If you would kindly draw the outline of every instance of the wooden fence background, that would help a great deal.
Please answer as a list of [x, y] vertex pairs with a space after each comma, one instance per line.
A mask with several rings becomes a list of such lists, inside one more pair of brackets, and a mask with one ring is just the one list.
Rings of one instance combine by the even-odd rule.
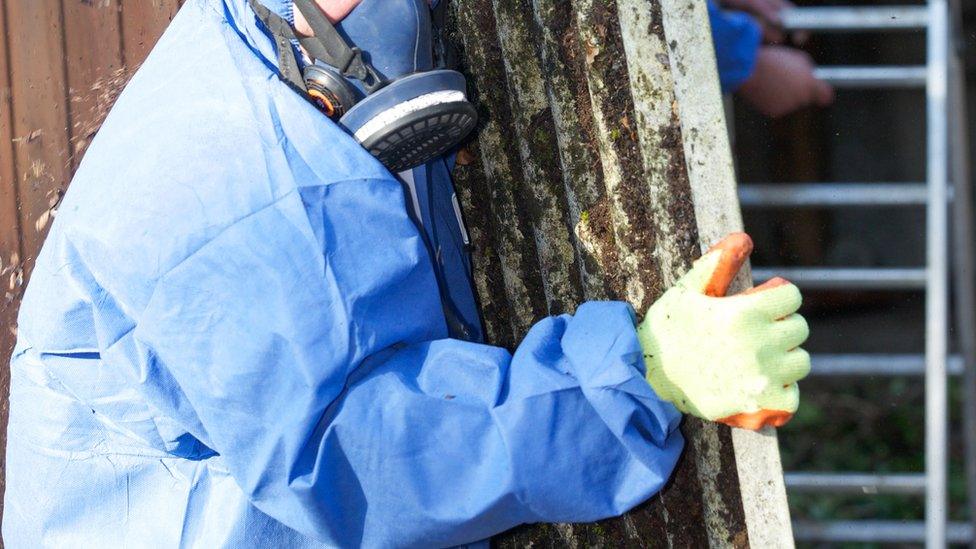
[[[90, 137], [112, 99], [112, 85], [140, 65], [179, 8], [183, 0], [0, 0], [0, 268], [3, 298], [0, 303], [0, 447], [4, 448], [8, 406], [9, 369], [7, 364], [16, 336], [16, 319], [21, 293], [55, 210]], [[0, 461], [0, 491], [3, 486], [2, 465]]]

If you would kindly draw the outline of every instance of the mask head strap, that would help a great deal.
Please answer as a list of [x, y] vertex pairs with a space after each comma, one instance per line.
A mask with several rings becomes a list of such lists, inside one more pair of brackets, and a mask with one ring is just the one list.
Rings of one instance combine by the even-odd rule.
[[259, 20], [266, 26], [273, 36], [278, 54], [279, 73], [282, 80], [303, 93], [307, 92], [307, 88], [292, 46], [292, 42], [296, 37], [290, 23], [263, 5], [257, 0], [249, 0], [250, 5]]
[[295, 5], [306, 19], [315, 35], [298, 40], [311, 56], [336, 68], [344, 77], [357, 79], [362, 83], [368, 93], [375, 91], [387, 83], [371, 64], [363, 58], [362, 51], [356, 47], [350, 47], [318, 7], [314, 5], [313, 0], [294, 0]]
[[360, 48], [350, 48], [335, 28], [318, 8], [309, 0], [294, 0], [296, 5], [314, 32], [314, 36], [298, 38], [289, 22], [263, 5], [257, 0], [248, 0], [257, 17], [268, 29], [274, 38], [278, 55], [280, 78], [302, 92], [307, 92], [307, 88], [292, 47], [293, 41], [298, 41], [313, 58], [320, 60], [337, 69], [343, 77], [354, 78], [361, 81], [368, 94], [388, 84], [368, 61], [364, 60]]

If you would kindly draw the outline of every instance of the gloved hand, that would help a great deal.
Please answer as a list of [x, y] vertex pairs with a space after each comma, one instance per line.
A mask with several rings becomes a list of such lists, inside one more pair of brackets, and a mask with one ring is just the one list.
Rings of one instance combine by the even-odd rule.
[[808, 374], [810, 367], [809, 353], [799, 348], [810, 333], [806, 321], [796, 313], [801, 303], [800, 293], [796, 286], [778, 277], [739, 295], [723, 297], [730, 283], [753, 249], [751, 240], [744, 232], [730, 235], [702, 256], [685, 275], [652, 306], [638, 330], [647, 369], [646, 377], [660, 398], [672, 403], [682, 412], [737, 427], [756, 429], [769, 425], [778, 427], [786, 423], [797, 409], [799, 398], [797, 381]]

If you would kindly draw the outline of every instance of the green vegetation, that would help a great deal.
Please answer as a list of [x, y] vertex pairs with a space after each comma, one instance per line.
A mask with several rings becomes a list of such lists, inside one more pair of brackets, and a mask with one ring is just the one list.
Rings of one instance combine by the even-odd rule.
[[[779, 432], [784, 470], [810, 471], [904, 473], [924, 471], [924, 385], [916, 378], [869, 378], [809, 379], [802, 382], [803, 398], [795, 419]], [[924, 502], [922, 496], [883, 495], [873, 494], [840, 496], [825, 494], [790, 494], [790, 504], [793, 520], [854, 520], [861, 519], [918, 521], [924, 519]], [[958, 413], [961, 395], [957, 379], [950, 389], [952, 415], [950, 422], [950, 520], [967, 520], [965, 483], [962, 457], [961, 420]], [[882, 544], [847, 544], [840, 547], [882, 547]], [[800, 547], [816, 547], [800, 543]]]

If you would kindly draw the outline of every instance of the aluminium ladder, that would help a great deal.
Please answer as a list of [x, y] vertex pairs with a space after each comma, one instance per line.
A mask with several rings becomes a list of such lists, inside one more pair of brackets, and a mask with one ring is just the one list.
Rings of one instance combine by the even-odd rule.
[[[926, 88], [926, 182], [913, 184], [860, 183], [835, 183], [739, 186], [742, 206], [766, 207], [926, 206], [926, 266], [922, 268], [777, 268], [753, 270], [757, 283], [779, 274], [807, 289], [924, 289], [926, 297], [925, 326], [925, 355], [813, 355], [811, 375], [925, 375], [925, 474], [816, 473], [785, 473], [786, 486], [792, 491], [844, 493], [881, 493], [925, 496], [925, 522], [872, 521], [798, 522], [793, 526], [797, 540], [835, 542], [843, 541], [900, 543], [925, 541], [927, 547], [943, 547], [948, 543], [975, 543], [973, 523], [947, 523], [947, 375], [962, 375], [965, 397], [963, 411], [970, 521], [976, 520], [976, 351], [976, 302], [974, 298], [973, 228], [965, 119], [964, 74], [957, 25], [962, 23], [958, 0], [928, 0], [927, 5], [876, 7], [821, 7], [793, 9], [783, 13], [786, 29], [817, 32], [926, 31], [926, 64], [922, 66], [830, 66], [817, 68], [817, 75], [838, 88]], [[953, 261], [955, 320], [959, 335], [959, 356], [948, 355], [949, 255], [949, 222], [953, 222]], [[949, 187], [950, 157], [953, 187]], [[953, 117], [947, 116], [951, 104]]]

